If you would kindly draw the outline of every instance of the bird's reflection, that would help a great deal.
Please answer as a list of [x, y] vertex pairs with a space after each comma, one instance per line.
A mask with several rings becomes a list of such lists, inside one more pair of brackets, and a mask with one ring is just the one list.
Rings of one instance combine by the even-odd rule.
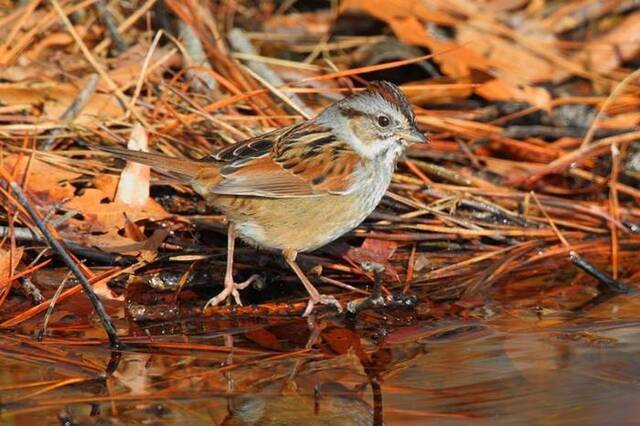
[[[384, 425], [383, 413], [382, 389], [380, 385], [380, 377], [387, 361], [393, 358], [388, 354], [389, 350], [367, 342], [367, 350], [363, 342], [364, 337], [352, 327], [347, 327], [328, 320], [318, 319], [313, 316], [307, 320], [308, 330], [308, 338], [303, 348], [309, 350], [314, 349], [326, 355], [347, 356], [352, 362], [357, 362], [366, 379], [356, 384], [344, 384], [330, 378], [323, 380], [323, 371], [331, 367], [331, 357], [324, 361], [297, 359], [293, 362], [289, 372], [279, 380], [257, 385], [230, 399], [229, 412], [223, 423], [227, 425], [266, 424], [295, 424], [334, 425], [338, 424], [371, 425]], [[367, 386], [371, 390], [370, 397], [366, 393]]]

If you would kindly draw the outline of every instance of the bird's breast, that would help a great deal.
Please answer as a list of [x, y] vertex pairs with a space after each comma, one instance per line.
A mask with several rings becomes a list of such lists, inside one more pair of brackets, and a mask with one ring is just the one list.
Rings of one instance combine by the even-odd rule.
[[235, 227], [237, 232], [245, 241], [258, 246], [275, 249], [284, 249], [300, 251], [310, 251], [320, 247], [336, 239], [358, 226], [375, 208], [382, 198], [389, 184], [391, 176], [386, 174], [381, 176], [374, 171], [368, 175], [364, 174], [359, 177], [360, 181], [348, 194], [331, 194], [301, 198], [276, 198], [225, 196], [218, 196], [213, 200], [224, 212]]

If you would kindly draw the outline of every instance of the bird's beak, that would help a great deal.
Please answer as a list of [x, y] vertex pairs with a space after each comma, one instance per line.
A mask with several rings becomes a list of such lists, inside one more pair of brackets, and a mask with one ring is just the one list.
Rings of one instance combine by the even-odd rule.
[[422, 133], [418, 129], [414, 128], [413, 129], [404, 131], [400, 131], [398, 134], [399, 139], [403, 140], [407, 143], [412, 144], [410, 143], [415, 143], [424, 144], [429, 143], [429, 139]]

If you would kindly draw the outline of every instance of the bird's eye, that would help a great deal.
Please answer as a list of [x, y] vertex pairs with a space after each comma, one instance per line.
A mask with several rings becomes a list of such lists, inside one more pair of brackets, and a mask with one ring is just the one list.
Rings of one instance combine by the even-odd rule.
[[390, 121], [388, 117], [384, 115], [380, 115], [377, 120], [379, 125], [382, 127], [387, 127], [390, 123]]

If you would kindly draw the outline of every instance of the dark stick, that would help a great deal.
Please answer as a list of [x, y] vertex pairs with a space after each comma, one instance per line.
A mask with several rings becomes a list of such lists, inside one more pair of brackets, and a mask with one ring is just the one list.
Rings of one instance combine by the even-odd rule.
[[128, 48], [126, 43], [120, 34], [114, 20], [113, 16], [107, 7], [107, 4], [105, 0], [98, 0], [96, 4], [97, 8], [100, 18], [103, 23], [113, 42], [117, 54], [123, 52]]
[[571, 261], [578, 267], [599, 281], [604, 292], [611, 294], [629, 294], [632, 289], [625, 284], [608, 276], [583, 259], [576, 253], [572, 251], [570, 254]]
[[380, 383], [376, 377], [370, 377], [370, 384], [372, 392], [373, 402], [373, 415], [372, 424], [376, 426], [384, 425], [383, 416], [383, 409], [382, 392]]
[[118, 368], [119, 365], [122, 358], [122, 353], [120, 352], [114, 351], [112, 352], [111, 352], [109, 360], [107, 365], [105, 369], [104, 377], [105, 379], [111, 377]]
[[[68, 240], [62, 239], [62, 243], [73, 253], [82, 257], [99, 262], [114, 266], [129, 266], [136, 262], [134, 256], [107, 253], [91, 247], [83, 246]], [[17, 241], [34, 242], [43, 242], [44, 238], [27, 227], [14, 227], [13, 232]], [[10, 230], [8, 226], [0, 226], [0, 239], [9, 234]]]
[[[582, 137], [588, 131], [588, 127], [555, 127], [539, 125], [514, 125], [505, 128], [502, 133], [504, 136], [517, 139], [522, 139], [530, 137], [538, 137], [555, 139], [563, 137]], [[631, 129], [597, 129], [595, 135], [596, 138], [602, 138], [627, 133]]]
[[356, 319], [359, 313], [365, 310], [371, 309], [375, 310], [385, 308], [411, 308], [415, 306], [418, 298], [414, 295], [400, 294], [391, 294], [387, 296], [382, 296], [382, 288], [384, 267], [376, 262], [366, 261], [360, 264], [365, 272], [374, 272], [374, 286], [370, 296], [366, 298], [351, 301], [347, 306], [347, 317], [350, 321]]
[[360, 301], [353, 301], [348, 304], [347, 309], [348, 315], [355, 317], [360, 312], [364, 310], [384, 306], [385, 304], [385, 300], [381, 293], [382, 293], [382, 284], [384, 267], [378, 263], [365, 261], [362, 265], [363, 270], [374, 273], [374, 286], [370, 296]]
[[96, 294], [94, 292], [90, 284], [78, 266], [71, 258], [61, 243], [56, 239], [53, 236], [41, 219], [21, 189], [16, 182], [11, 181], [9, 183], [18, 200], [27, 211], [43, 235], [52, 250], [58, 254], [63, 261], [75, 275], [82, 286], [87, 297], [91, 302], [102, 323], [112, 348], [121, 349], [123, 346], [118, 336], [115, 328], [110, 318]]
[[[86, 83], [77, 96], [59, 118], [59, 120], [68, 123], [72, 121], [76, 118], [86, 105], [88, 101], [95, 92], [99, 81], [99, 76], [96, 74], [91, 74]], [[45, 151], [49, 151], [56, 140], [57, 136], [63, 131], [59, 128], [52, 131], [51, 133], [40, 145], [41, 150]]]

